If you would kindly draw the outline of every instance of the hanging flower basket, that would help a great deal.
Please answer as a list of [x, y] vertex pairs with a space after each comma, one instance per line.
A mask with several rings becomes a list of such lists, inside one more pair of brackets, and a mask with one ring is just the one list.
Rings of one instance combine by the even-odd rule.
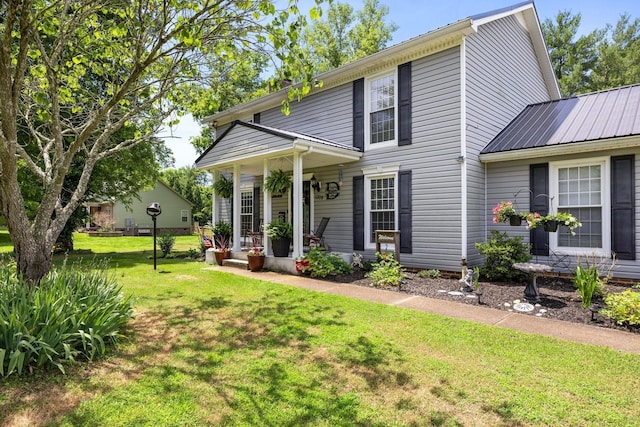
[[511, 226], [520, 226], [522, 222], [522, 218], [518, 215], [511, 215], [509, 218], [509, 222]]
[[265, 189], [272, 194], [282, 194], [286, 192], [291, 187], [292, 183], [291, 176], [283, 171], [281, 168], [277, 170], [273, 170], [270, 175], [266, 177], [264, 184]]
[[556, 232], [558, 227], [558, 221], [556, 220], [548, 220], [544, 222], [543, 227], [546, 232]]
[[220, 175], [218, 179], [214, 182], [213, 186], [213, 190], [215, 194], [219, 197], [229, 199], [233, 196], [233, 181], [225, 177], [224, 175]]

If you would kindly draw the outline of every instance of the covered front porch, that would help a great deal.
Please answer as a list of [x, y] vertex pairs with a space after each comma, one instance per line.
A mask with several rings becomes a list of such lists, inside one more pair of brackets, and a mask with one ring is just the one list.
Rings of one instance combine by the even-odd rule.
[[[314, 214], [316, 194], [330, 190], [317, 179], [321, 172], [334, 168], [336, 173], [341, 172], [343, 164], [360, 160], [362, 153], [355, 148], [312, 136], [253, 123], [237, 121], [232, 124], [196, 162], [197, 167], [211, 172], [214, 182], [223, 176], [233, 182], [233, 193], [230, 199], [221, 198], [214, 194], [212, 224], [228, 220], [232, 225], [232, 252], [239, 254], [252, 244], [251, 237], [259, 233], [267, 258], [266, 267], [275, 270], [295, 271], [293, 260], [304, 253], [304, 235], [313, 229], [319, 220]], [[266, 234], [264, 226], [275, 219], [280, 219], [291, 223], [293, 227], [293, 238], [289, 256], [284, 259], [272, 258], [273, 254], [270, 240]], [[291, 175], [292, 186], [283, 194], [271, 194], [265, 190], [264, 181], [275, 170], [281, 170]]]

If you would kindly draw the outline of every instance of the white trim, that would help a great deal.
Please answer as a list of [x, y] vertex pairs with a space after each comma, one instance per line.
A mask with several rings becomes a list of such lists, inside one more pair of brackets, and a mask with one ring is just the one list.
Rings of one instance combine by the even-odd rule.
[[394, 177], [394, 220], [395, 228], [398, 229], [399, 213], [399, 208], [398, 204], [399, 198], [399, 183], [397, 170], [384, 173], [365, 174], [364, 191], [364, 241], [365, 249], [375, 249], [375, 242], [370, 242], [371, 231], [371, 187], [370, 182], [374, 180]]
[[[398, 76], [397, 67], [372, 75], [365, 78], [364, 102], [365, 103], [364, 114], [364, 126], [365, 140], [364, 151], [366, 151], [389, 147], [397, 146], [398, 138]], [[371, 82], [389, 76], [393, 76], [394, 100], [394, 139], [382, 142], [375, 143], [371, 144], [371, 126], [370, 122], [371, 110]]]
[[389, 175], [393, 173], [397, 173], [400, 169], [400, 165], [392, 165], [388, 166], [377, 166], [364, 168], [362, 169], [363, 175]]
[[[188, 223], [189, 221], [189, 210], [185, 209], [181, 209], [180, 212], [180, 219], [181, 223]], [[182, 219], [183, 217], [183, 212], [186, 212], [186, 214], [184, 217], [187, 219], [183, 221]]]
[[580, 142], [575, 142], [551, 145], [542, 147], [514, 150], [483, 154], [480, 155], [480, 161], [484, 163], [540, 158], [545, 157], [565, 155], [570, 155], [598, 151], [640, 147], [640, 138], [637, 134], [633, 136], [612, 138], [596, 141], [592, 140]]
[[558, 161], [549, 163], [549, 195], [551, 199], [550, 213], [556, 213], [559, 206], [558, 185], [558, 169], [563, 168], [597, 165], [601, 165], [601, 190], [602, 228], [602, 248], [596, 248], [562, 247], [558, 246], [558, 233], [549, 233], [549, 247], [553, 252], [577, 256], [581, 255], [586, 256], [594, 255], [601, 256], [610, 256], [611, 252], [611, 203], [610, 198], [611, 194], [610, 189], [610, 157], [593, 157], [584, 159], [574, 160]]

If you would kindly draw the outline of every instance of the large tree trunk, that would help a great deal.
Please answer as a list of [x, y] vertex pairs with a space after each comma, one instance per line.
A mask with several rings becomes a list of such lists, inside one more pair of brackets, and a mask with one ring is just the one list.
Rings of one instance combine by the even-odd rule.
[[49, 272], [51, 265], [51, 248], [44, 247], [35, 240], [30, 240], [18, 242], [14, 241], [14, 248], [18, 270], [28, 282], [31, 285], [37, 285], [42, 278]]

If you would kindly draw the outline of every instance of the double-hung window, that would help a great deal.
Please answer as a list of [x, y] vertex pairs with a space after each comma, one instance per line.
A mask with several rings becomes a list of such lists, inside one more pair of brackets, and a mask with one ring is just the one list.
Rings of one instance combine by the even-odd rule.
[[240, 214], [241, 224], [241, 234], [244, 236], [247, 232], [252, 231], [253, 225], [253, 191], [241, 191], [241, 210]]
[[365, 236], [367, 236], [365, 243], [369, 248], [375, 246], [375, 230], [396, 230], [398, 222], [398, 211], [397, 170], [391, 170], [389, 171], [373, 175], [367, 175], [365, 182], [365, 207], [366, 211]]
[[181, 222], [188, 222], [188, 218], [189, 212], [188, 210], [181, 210]]
[[372, 78], [367, 80], [366, 103], [367, 108], [366, 121], [366, 127], [367, 131], [366, 138], [369, 148], [390, 145], [396, 141], [397, 106], [396, 85], [396, 70], [392, 72]]
[[552, 209], [556, 204], [558, 212], [567, 212], [573, 215], [581, 222], [582, 226], [575, 229], [573, 237], [567, 227], [559, 227], [557, 233], [550, 233], [550, 244], [553, 250], [559, 250], [567, 253], [588, 255], [595, 254], [605, 255], [609, 254], [611, 245], [610, 238], [610, 211], [609, 192], [605, 190], [609, 187], [609, 161], [606, 157], [576, 161], [550, 163], [551, 181], [551, 197]]

